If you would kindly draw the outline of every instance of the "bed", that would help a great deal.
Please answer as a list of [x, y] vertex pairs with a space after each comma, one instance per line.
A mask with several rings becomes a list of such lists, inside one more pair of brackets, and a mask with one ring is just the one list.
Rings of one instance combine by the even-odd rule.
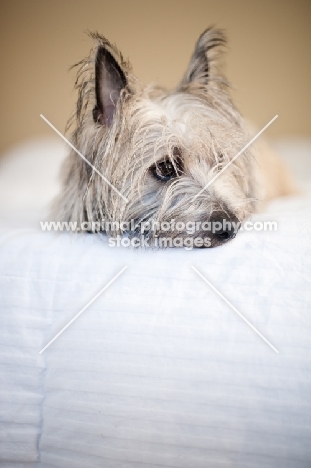
[[[311, 253], [310, 247], [311, 163], [311, 140], [285, 139], [274, 142], [300, 183], [301, 194], [272, 202], [264, 213], [257, 215], [254, 220], [277, 220], [278, 231], [240, 232], [233, 242], [217, 249], [169, 250], [110, 248], [104, 235], [59, 233], [42, 231], [39, 224], [46, 217], [46, 207], [58, 189], [57, 174], [67, 149], [56, 138], [29, 141], [13, 149], [0, 160], [0, 207], [1, 285], [0, 341], [1, 371], [1, 467], [46, 468], [103, 468], [311, 468]], [[39, 353], [121, 270], [125, 269], [47, 349]]]

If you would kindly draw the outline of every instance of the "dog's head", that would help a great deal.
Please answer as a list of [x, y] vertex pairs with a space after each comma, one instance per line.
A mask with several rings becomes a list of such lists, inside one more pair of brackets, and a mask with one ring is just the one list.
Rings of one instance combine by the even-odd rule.
[[[226, 42], [222, 31], [208, 28], [198, 40], [187, 70], [177, 89], [171, 92], [152, 85], [145, 87], [133, 76], [129, 65], [115, 47], [99, 34], [92, 34], [97, 46], [91, 55], [79, 64], [77, 87], [79, 92], [73, 137], [73, 144], [87, 160], [89, 164], [73, 152], [68, 160], [63, 192], [59, 202], [62, 219], [78, 221], [136, 222], [133, 234], [139, 233], [142, 221], [149, 236], [190, 236], [184, 228], [167, 230], [167, 223], [197, 223], [192, 237], [210, 236], [212, 246], [219, 245], [234, 237], [235, 229], [231, 227], [220, 229], [213, 234], [209, 228], [203, 232], [202, 224], [209, 222], [242, 222], [256, 207], [257, 187], [253, 157], [248, 149], [234, 159], [249, 140], [240, 115], [234, 106], [228, 93], [228, 84], [219, 71], [219, 54]], [[161, 227], [164, 222], [166, 227], [164, 232]]]

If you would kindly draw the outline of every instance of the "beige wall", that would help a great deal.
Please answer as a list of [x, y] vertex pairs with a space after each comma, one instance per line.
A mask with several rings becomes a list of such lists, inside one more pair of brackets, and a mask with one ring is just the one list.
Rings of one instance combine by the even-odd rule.
[[236, 88], [233, 94], [243, 113], [259, 125], [263, 125], [277, 113], [279, 117], [269, 130], [270, 135], [311, 135], [311, 62], [310, 58], [311, 42], [311, 0], [142, 0], [19, 0], [1, 1], [0, 25], [1, 43], [1, 129], [0, 152], [23, 139], [42, 134], [51, 134], [52, 130], [39, 118], [41, 112], [62, 131], [74, 105], [75, 97], [73, 91], [74, 75], [67, 72], [69, 66], [87, 54], [91, 44], [84, 31], [89, 29], [101, 32], [118, 45], [125, 57], [130, 58], [135, 72], [143, 82], [156, 81], [171, 87], [178, 82], [185, 68], [197, 37], [207, 26], [214, 24], [227, 30], [230, 48], [227, 57], [227, 75]]

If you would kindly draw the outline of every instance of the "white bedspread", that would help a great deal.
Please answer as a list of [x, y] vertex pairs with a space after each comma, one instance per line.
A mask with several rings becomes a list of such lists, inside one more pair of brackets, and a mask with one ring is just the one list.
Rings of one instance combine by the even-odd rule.
[[[55, 189], [43, 182], [49, 178], [34, 155], [29, 187], [37, 177], [45, 188], [40, 196], [20, 196], [7, 159], [2, 164], [0, 243], [1, 251], [0, 319], [1, 413], [0, 467], [35, 468], [161, 468], [311, 468], [311, 277], [310, 220], [311, 186], [304, 170], [304, 193], [300, 196], [274, 201], [265, 213], [254, 219], [278, 220], [278, 232], [241, 232], [232, 243], [219, 248], [188, 251], [173, 248], [166, 251], [134, 250], [109, 247], [105, 236], [41, 232], [39, 226], [39, 209]], [[41, 350], [125, 265], [129, 266], [50, 347], [40, 355]], [[280, 353], [274, 351], [190, 268], [195, 266], [206, 278]], [[60, 160], [61, 149], [51, 144], [45, 153], [47, 162], [55, 150]], [[43, 152], [41, 144], [27, 153]]]

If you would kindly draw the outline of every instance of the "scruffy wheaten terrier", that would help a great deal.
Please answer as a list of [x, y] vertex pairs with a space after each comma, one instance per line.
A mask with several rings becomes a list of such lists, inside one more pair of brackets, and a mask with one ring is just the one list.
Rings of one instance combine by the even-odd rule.
[[[250, 146], [224, 170], [226, 166], [251, 139], [250, 132], [228, 93], [228, 83], [220, 71], [220, 53], [227, 42], [223, 32], [210, 27], [199, 38], [187, 69], [179, 85], [172, 92], [154, 85], [143, 86], [132, 73], [130, 65], [107, 39], [97, 33], [90, 34], [96, 45], [87, 58], [78, 63], [76, 86], [78, 93], [76, 112], [70, 122], [74, 127], [72, 143], [85, 159], [72, 150], [65, 164], [62, 191], [55, 204], [54, 216], [61, 221], [73, 221], [79, 224], [90, 223], [90, 230], [104, 231], [111, 235], [138, 238], [143, 235], [155, 246], [161, 238], [180, 239], [192, 238], [199, 240], [195, 246], [205, 247], [221, 245], [234, 237], [237, 231], [236, 225], [258, 210], [265, 200], [293, 192], [293, 185], [285, 168], [271, 150], [263, 144]], [[189, 232], [189, 223], [196, 227]], [[213, 223], [217, 223], [218, 229], [213, 229]]]

